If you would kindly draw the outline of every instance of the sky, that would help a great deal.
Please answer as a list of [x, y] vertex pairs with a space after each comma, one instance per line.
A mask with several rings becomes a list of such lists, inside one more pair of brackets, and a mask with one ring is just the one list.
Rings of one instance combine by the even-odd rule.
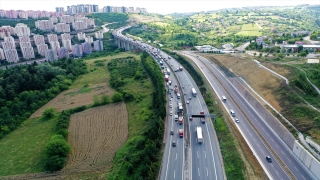
[[114, 6], [137, 7], [142, 7], [147, 9], [147, 12], [154, 13], [164, 14], [168, 14], [176, 12], [180, 13], [189, 12], [195, 12], [215, 10], [225, 8], [243, 7], [252, 6], [283, 6], [287, 5], [310, 4], [320, 4], [320, 0], [0, 0], [0, 9], [9, 10], [38, 10], [55, 11], [55, 7], [64, 7], [66, 11], [66, 6], [81, 4], [95, 4], [99, 5], [99, 9], [101, 9], [105, 6]]

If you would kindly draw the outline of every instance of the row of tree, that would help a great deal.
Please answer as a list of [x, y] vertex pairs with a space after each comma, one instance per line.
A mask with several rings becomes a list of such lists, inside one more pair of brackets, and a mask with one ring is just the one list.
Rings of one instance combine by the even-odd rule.
[[86, 16], [95, 20], [95, 24], [98, 26], [100, 26], [106, 23], [117, 22], [119, 23], [127, 21], [129, 18], [128, 14], [122, 13], [94, 13]]

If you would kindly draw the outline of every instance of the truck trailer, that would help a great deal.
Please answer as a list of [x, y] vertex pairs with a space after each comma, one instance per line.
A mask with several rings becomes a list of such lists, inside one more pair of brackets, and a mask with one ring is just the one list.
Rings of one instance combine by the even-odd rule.
[[198, 127], [196, 127], [197, 138], [197, 142], [200, 144], [203, 143], [202, 129], [199, 125]]

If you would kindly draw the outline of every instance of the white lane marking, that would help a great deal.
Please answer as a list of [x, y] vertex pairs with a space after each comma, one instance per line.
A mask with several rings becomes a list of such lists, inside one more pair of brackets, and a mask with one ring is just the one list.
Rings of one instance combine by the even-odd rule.
[[276, 170], [275, 170], [278, 175], [279, 175], [278, 171]]
[[305, 179], [306, 180], [304, 177], [304, 176], [302, 176], [304, 180]]
[[296, 167], [296, 166], [293, 167], [297, 170], [298, 170]]
[[284, 154], [283, 150], [282, 152], [281, 150], [282, 154]]
[[205, 159], [206, 157], [206, 151], [204, 151]]
[[176, 152], [176, 156], [175, 160], [177, 160], [177, 154]]
[[174, 180], [175, 178], [175, 169], [174, 171]]
[[200, 176], [200, 172], [198, 167], [198, 176]]
[[206, 167], [207, 177], [208, 175], [208, 168]]
[[197, 150], [197, 156], [199, 159], [199, 155]]
[[291, 160], [288, 158], [287, 158], [290, 162], [291, 164]]

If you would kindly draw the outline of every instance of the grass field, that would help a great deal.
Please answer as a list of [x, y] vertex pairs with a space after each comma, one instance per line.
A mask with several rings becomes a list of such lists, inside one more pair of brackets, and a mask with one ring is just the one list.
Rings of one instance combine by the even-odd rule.
[[44, 150], [45, 145], [53, 134], [52, 129], [56, 122], [56, 119], [47, 120], [45, 121], [40, 118], [30, 120], [32, 119], [27, 120], [17, 129], [8, 135], [4, 138], [0, 140], [0, 176], [20, 174], [35, 172], [39, 172], [44, 170], [44, 161], [45, 157]]
[[167, 23], [159, 22], [156, 22], [154, 23], [153, 24], [163, 27], [164, 26], [171, 26]]
[[262, 34], [263, 33], [258, 31], [260, 30], [259, 27], [255, 24], [246, 24], [242, 25], [242, 28], [240, 32], [236, 33], [236, 35], [249, 36], [261, 36]]

